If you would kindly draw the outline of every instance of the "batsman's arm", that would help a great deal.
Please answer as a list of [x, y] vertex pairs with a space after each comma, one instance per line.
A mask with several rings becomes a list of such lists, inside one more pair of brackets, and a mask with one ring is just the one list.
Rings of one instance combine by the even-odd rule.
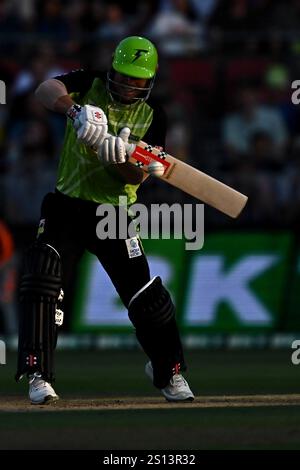
[[129, 161], [129, 155], [127, 151], [131, 146], [128, 141], [131, 131], [129, 127], [125, 127], [120, 130], [117, 136], [107, 134], [97, 150], [97, 157], [102, 164], [106, 167], [107, 171], [119, 179], [123, 182], [134, 185], [141, 184], [146, 179], [143, 170]]
[[64, 114], [69, 110], [71, 106], [75, 104], [75, 103], [69, 95], [66, 86], [60, 81], [56, 79], [48, 79], [40, 84], [36, 90], [35, 93], [36, 98], [49, 110]]
[[119, 178], [124, 182], [128, 184], [137, 185], [142, 183], [149, 175], [139, 168], [132, 163], [128, 162], [124, 163], [115, 165], [111, 165], [108, 167], [108, 171]]
[[98, 71], [90, 71], [82, 69], [74, 70], [73, 71], [56, 76], [42, 82], [36, 90], [35, 94], [37, 99], [46, 107], [51, 110], [64, 114], [73, 106], [74, 102], [68, 94], [76, 93], [83, 97], [91, 86], [95, 78], [99, 76]]
[[[59, 80], [55, 79], [48, 79], [40, 84], [36, 90], [35, 93], [36, 98], [48, 109], [65, 115], [67, 112], [75, 103], [69, 95], [65, 84]], [[149, 176], [131, 163], [127, 162], [121, 165], [111, 165], [109, 171], [117, 177], [126, 183], [135, 185], [141, 183]]]

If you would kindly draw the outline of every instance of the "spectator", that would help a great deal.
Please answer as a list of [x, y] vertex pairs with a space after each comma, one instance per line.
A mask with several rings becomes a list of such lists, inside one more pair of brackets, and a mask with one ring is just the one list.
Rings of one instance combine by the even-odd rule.
[[0, 52], [2, 53], [2, 57], [13, 54], [18, 47], [21, 36], [24, 30], [24, 24], [20, 15], [18, 11], [9, 4], [12, 2], [1, 0], [0, 3], [0, 32], [1, 36], [0, 47]]
[[69, 22], [65, 19], [65, 12], [63, 4], [60, 0], [46, 0], [40, 3], [40, 17], [37, 23], [37, 31], [40, 35], [44, 36], [49, 39], [60, 41], [60, 46], [63, 45], [62, 41], [67, 41], [70, 37], [70, 26]]
[[57, 64], [55, 60], [53, 47], [48, 43], [40, 43], [38, 50], [34, 53], [27, 66], [21, 69], [16, 77], [15, 82], [12, 88], [12, 94], [15, 95], [21, 94], [29, 92], [37, 86], [37, 84], [46, 79], [65, 72], [62, 67]]
[[40, 204], [40, 198], [43, 193], [49, 191], [55, 182], [55, 167], [53, 160], [53, 141], [47, 123], [32, 119], [32, 120], [27, 122], [26, 129], [24, 129], [23, 139], [14, 148], [15, 158], [8, 170], [5, 182], [6, 190], [6, 217], [11, 223], [18, 224], [27, 224], [34, 223], [35, 218], [39, 216]]
[[278, 110], [273, 107], [266, 106], [259, 101], [257, 90], [249, 85], [240, 87], [237, 94], [238, 107], [237, 111], [229, 115], [225, 116], [223, 123], [223, 141], [229, 156], [234, 156], [238, 154], [245, 155], [250, 151], [251, 140], [254, 134], [258, 132], [263, 132], [271, 137], [275, 151], [279, 153], [285, 148], [288, 138], [287, 130], [284, 122]]
[[202, 36], [203, 30], [196, 12], [188, 0], [172, 0], [168, 9], [163, 9], [157, 13], [152, 22], [153, 23], [146, 28], [146, 34], [153, 38], [160, 43], [160, 47], [163, 52], [169, 55], [174, 55], [200, 51], [204, 46]]
[[238, 223], [245, 224], [248, 226], [267, 226], [274, 223], [274, 213], [276, 213], [277, 209], [275, 202], [275, 189], [271, 179], [269, 178], [267, 173], [257, 171], [254, 159], [249, 158], [247, 159], [240, 159], [230, 171], [226, 173], [223, 178], [224, 182], [230, 185], [248, 196], [247, 210], [243, 212], [239, 218]]
[[88, 35], [96, 32], [99, 27], [103, 21], [104, 7], [101, 2], [93, 1], [79, 0], [74, 4], [73, 2], [69, 4], [67, 15], [68, 18], [72, 27], [73, 34], [80, 38], [83, 34]]
[[106, 39], [110, 39], [117, 40], [128, 33], [128, 28], [126, 20], [121, 6], [114, 2], [108, 4], [105, 10], [105, 15], [103, 23], [100, 27], [97, 33], [99, 37]]

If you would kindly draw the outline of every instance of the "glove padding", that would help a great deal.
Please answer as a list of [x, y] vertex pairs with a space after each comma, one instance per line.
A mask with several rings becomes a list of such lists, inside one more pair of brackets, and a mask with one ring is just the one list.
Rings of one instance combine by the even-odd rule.
[[98, 148], [103, 141], [107, 133], [108, 129], [107, 122], [107, 118], [104, 112], [101, 108], [91, 105], [86, 105], [82, 107], [74, 104], [66, 114], [73, 120], [73, 125], [76, 131], [77, 137], [81, 142], [88, 146]]
[[126, 146], [130, 134], [130, 130], [127, 126], [120, 131], [118, 136], [107, 135], [100, 146], [98, 150], [98, 158], [103, 165], [118, 164], [124, 163], [127, 161], [126, 150]]

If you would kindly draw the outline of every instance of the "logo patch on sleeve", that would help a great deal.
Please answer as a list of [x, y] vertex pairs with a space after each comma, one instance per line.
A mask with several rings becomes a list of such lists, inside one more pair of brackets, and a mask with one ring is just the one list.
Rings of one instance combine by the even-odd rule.
[[132, 258], [143, 255], [142, 254], [142, 252], [137, 237], [133, 237], [129, 239], [127, 239], [125, 240], [127, 248], [129, 258]]

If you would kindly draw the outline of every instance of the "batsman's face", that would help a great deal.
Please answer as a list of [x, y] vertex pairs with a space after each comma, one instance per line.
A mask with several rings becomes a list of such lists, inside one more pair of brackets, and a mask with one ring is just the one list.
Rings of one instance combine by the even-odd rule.
[[148, 80], [146, 79], [135, 78], [115, 72], [114, 79], [113, 90], [120, 96], [125, 103], [130, 103], [137, 98], [142, 94], [145, 88], [147, 88]]

